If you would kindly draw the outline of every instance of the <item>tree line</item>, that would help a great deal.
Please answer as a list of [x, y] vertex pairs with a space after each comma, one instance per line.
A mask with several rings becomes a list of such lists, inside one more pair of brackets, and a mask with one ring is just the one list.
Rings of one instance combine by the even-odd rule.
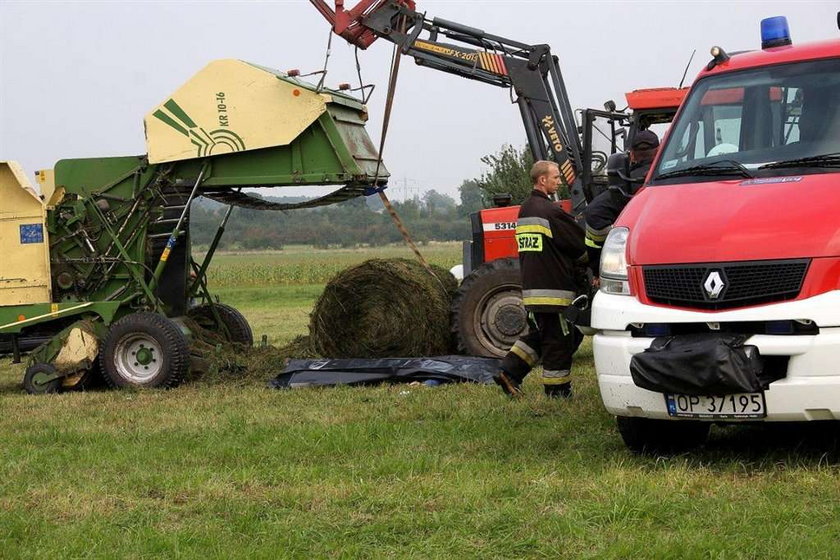
[[[285, 211], [257, 210], [237, 207], [233, 211], [220, 244], [219, 249], [241, 250], [281, 249], [286, 245], [312, 245], [316, 247], [341, 247], [374, 246], [400, 242], [402, 238], [377, 195], [323, 207]], [[511, 193], [514, 205], [520, 203], [531, 189], [528, 172], [533, 161], [528, 150], [505, 146], [500, 152], [481, 159], [489, 168], [480, 178], [463, 181], [459, 188], [459, 200], [433, 190], [426, 192], [422, 197], [392, 203], [414, 240], [420, 244], [432, 241], [461, 241], [471, 238], [469, 214], [491, 206], [494, 193]], [[193, 244], [200, 247], [209, 245], [226, 211], [225, 205], [201, 198], [191, 207], [190, 228]], [[264, 197], [272, 202], [293, 203], [304, 199], [299, 197]]]

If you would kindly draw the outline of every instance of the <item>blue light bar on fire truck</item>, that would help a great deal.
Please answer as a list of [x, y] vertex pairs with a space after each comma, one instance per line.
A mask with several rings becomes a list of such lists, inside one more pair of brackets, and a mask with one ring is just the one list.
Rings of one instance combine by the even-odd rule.
[[782, 16], [766, 18], [761, 21], [761, 29], [762, 49], [766, 49], [775, 47], [784, 46], [792, 44], [789, 27], [786, 17]]

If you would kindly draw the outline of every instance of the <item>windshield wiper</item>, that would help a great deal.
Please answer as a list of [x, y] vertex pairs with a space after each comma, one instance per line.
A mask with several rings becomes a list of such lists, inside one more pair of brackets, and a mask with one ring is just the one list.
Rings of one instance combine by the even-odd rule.
[[840, 167], [840, 152], [802, 158], [779, 161], [763, 165], [757, 169], [789, 168], [800, 167]]
[[751, 178], [755, 177], [750, 170], [740, 163], [734, 160], [726, 159], [728, 160], [720, 160], [707, 164], [694, 166], [660, 174], [654, 177], [655, 180], [695, 175], [704, 176], [714, 176], [737, 175], [744, 177]]

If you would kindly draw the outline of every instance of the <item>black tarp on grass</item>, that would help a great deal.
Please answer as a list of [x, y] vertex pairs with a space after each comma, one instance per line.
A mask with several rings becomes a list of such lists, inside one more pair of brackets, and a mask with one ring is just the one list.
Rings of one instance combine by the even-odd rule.
[[281, 374], [269, 383], [270, 387], [281, 389], [322, 386], [351, 385], [369, 385], [383, 383], [399, 383], [422, 382], [452, 383], [469, 382], [487, 384], [493, 383], [492, 376], [500, 369], [501, 361], [497, 359], [463, 356], [440, 356], [436, 357], [408, 358], [291, 360]]

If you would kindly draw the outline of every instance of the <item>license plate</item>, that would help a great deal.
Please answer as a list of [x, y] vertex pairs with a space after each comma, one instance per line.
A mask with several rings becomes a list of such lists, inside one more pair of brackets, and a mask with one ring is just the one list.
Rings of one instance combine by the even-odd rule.
[[669, 415], [673, 417], [731, 419], [762, 418], [766, 416], [766, 409], [764, 393], [742, 393], [722, 396], [696, 396], [676, 394], [665, 394], [666, 405]]

